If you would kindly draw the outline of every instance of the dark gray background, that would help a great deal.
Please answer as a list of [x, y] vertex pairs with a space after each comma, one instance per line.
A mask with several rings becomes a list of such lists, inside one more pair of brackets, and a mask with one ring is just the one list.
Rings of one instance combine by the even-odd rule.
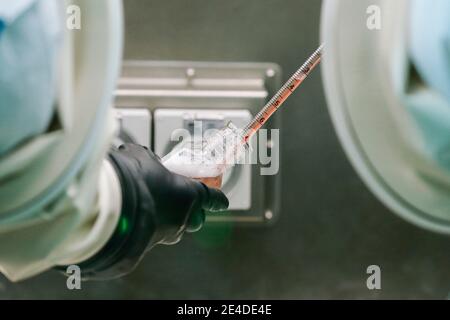
[[[19, 284], [11, 284], [0, 277], [0, 298], [278, 298], [446, 298], [450, 289], [450, 238], [420, 230], [398, 218], [377, 201], [356, 175], [346, 158], [337, 140], [327, 111], [319, 72], [315, 72], [283, 109], [282, 149], [282, 208], [280, 220], [274, 227], [265, 229], [237, 229], [232, 226], [224, 226], [217, 229], [207, 228], [194, 236], [189, 236], [178, 246], [157, 248], [148, 255], [133, 274], [120, 280], [101, 283], [84, 283], [81, 292], [67, 291], [64, 277], [53, 271]], [[320, 13], [320, 1], [312, 0], [126, 0], [126, 59], [245, 61], [274, 62], [280, 64], [286, 74], [294, 71], [318, 44]], [[369, 291], [366, 287], [366, 266], [377, 263], [382, 269], [382, 291]]]

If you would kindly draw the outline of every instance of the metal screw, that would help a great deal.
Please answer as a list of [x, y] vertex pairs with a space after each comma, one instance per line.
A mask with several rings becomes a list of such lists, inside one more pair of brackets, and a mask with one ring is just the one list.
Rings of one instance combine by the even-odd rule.
[[265, 213], [265, 217], [267, 220], [271, 220], [273, 218], [273, 214], [271, 210], [267, 210]]
[[270, 78], [274, 77], [276, 73], [274, 69], [270, 68], [271, 69], [267, 69], [266, 72], [266, 76]]
[[195, 76], [195, 72], [196, 73], [194, 68], [188, 68], [186, 71], [186, 76], [189, 78], [191, 78]]

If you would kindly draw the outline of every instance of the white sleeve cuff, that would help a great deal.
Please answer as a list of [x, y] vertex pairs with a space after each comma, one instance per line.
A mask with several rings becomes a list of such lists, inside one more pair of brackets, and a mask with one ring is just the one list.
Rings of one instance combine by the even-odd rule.
[[94, 208], [95, 212], [93, 218], [87, 223], [80, 227], [79, 233], [84, 235], [83, 240], [75, 244], [70, 245], [66, 252], [73, 252], [70, 258], [57, 263], [61, 265], [70, 265], [80, 263], [92, 257], [102, 249], [110, 239], [116, 229], [120, 216], [122, 204], [122, 193], [119, 179], [115, 170], [108, 160], [103, 160], [102, 166], [100, 172], [97, 204]]

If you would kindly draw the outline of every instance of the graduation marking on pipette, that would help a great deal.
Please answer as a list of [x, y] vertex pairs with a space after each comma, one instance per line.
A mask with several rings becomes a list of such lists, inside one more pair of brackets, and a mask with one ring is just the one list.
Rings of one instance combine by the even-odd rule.
[[252, 136], [258, 131], [288, 98], [300, 85], [309, 75], [312, 71], [320, 62], [322, 57], [323, 43], [291, 77], [262, 109], [253, 119], [252, 121], [243, 128], [243, 142], [247, 143]]

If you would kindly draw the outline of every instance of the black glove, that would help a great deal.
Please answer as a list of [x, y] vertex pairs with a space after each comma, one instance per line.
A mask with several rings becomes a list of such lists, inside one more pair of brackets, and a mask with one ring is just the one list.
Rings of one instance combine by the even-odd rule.
[[192, 232], [200, 229], [205, 219], [205, 210], [210, 211], [225, 210], [228, 206], [228, 198], [219, 190], [210, 188], [200, 182], [172, 173], [163, 166], [158, 157], [146, 148], [133, 144], [125, 144], [109, 153], [109, 159], [113, 165], [119, 177], [122, 189], [122, 211], [118, 226], [111, 239], [103, 249], [93, 257], [79, 266], [84, 278], [105, 279], [114, 278], [130, 272], [135, 267], [146, 251], [157, 244], [172, 244], [178, 242], [185, 231]]

